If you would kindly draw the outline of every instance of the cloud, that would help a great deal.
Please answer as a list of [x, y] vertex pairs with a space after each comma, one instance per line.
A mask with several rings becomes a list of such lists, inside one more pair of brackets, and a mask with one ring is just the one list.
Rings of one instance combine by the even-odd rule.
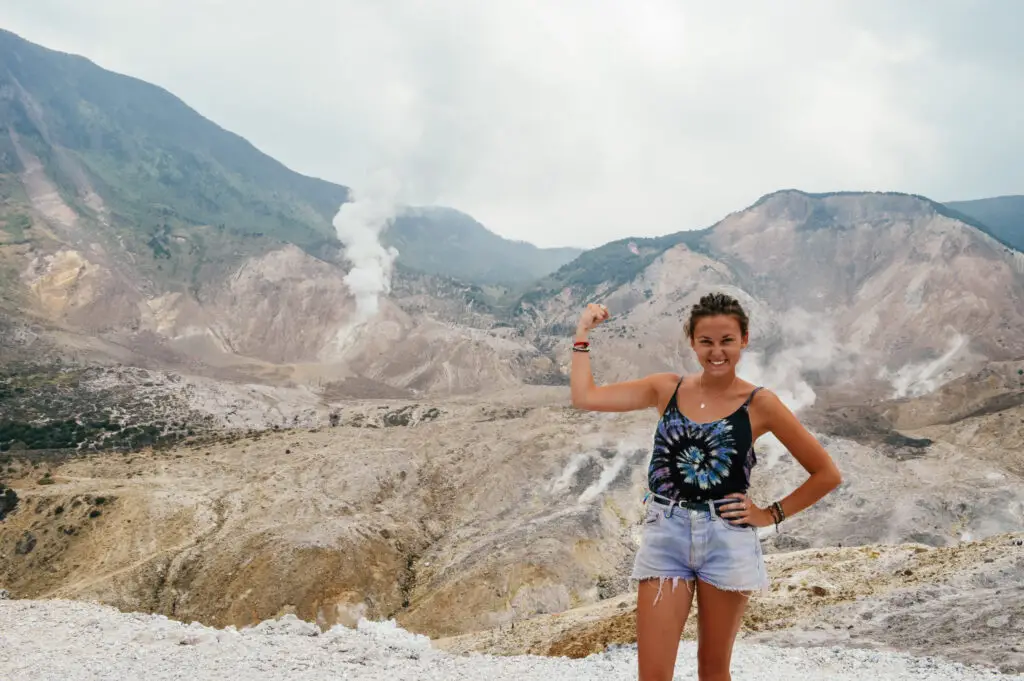
[[447, 204], [464, 210], [501, 235], [545, 245], [594, 245], [627, 235], [644, 236], [702, 227], [778, 188], [904, 190], [945, 200], [1024, 191], [1024, 167], [1017, 158], [1024, 131], [1015, 124], [1024, 102], [1024, 45], [1010, 30], [1024, 19], [1024, 6], [991, 0], [892, 3], [868, 0], [709, 3], [666, 0], [485, 3], [463, 0], [430, 2], [303, 0], [290, 4], [260, 0], [180, 0], [176, 2], [37, 0], [5, 7], [6, 27], [47, 46], [86, 55], [106, 67], [163, 85], [205, 114], [295, 169], [349, 185], [373, 168], [389, 167], [401, 180], [403, 202]]

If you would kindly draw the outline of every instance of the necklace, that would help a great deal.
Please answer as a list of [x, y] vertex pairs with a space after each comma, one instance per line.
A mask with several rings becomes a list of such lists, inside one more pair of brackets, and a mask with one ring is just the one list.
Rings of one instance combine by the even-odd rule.
[[[703, 381], [703, 377], [704, 373], [702, 372], [699, 379], [699, 389], [701, 400], [699, 405], [700, 409], [704, 409], [706, 405], [704, 398]], [[735, 383], [736, 377], [735, 374], [733, 379], [727, 387], [723, 390], [721, 394], [726, 393], [732, 386]]]

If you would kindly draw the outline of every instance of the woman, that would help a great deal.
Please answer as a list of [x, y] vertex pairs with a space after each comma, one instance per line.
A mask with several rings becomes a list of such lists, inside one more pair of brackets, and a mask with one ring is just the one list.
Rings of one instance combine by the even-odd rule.
[[[777, 524], [814, 504], [842, 482], [832, 458], [775, 394], [738, 378], [735, 371], [748, 340], [748, 317], [737, 300], [721, 293], [706, 295], [693, 307], [685, 329], [701, 367], [699, 374], [683, 377], [669, 372], [597, 387], [590, 366], [588, 333], [610, 316], [605, 306], [591, 303], [580, 317], [573, 348], [571, 391], [573, 407], [585, 410], [615, 412], [657, 408], [661, 416], [656, 428], [649, 468], [643, 538], [634, 562], [633, 579], [638, 581], [637, 630], [640, 681], [669, 681], [673, 676], [678, 644], [690, 610], [694, 591], [698, 599], [698, 676], [701, 681], [729, 681], [732, 648], [750, 592], [768, 588], [768, 577], [755, 528]], [[751, 469], [756, 465], [754, 441], [767, 432], [773, 433], [808, 472], [810, 477], [786, 497], [762, 509], [747, 496]]]

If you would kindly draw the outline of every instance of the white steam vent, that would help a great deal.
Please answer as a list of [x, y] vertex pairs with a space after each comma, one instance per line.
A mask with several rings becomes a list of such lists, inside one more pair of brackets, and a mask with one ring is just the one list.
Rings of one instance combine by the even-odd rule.
[[352, 322], [356, 325], [363, 324], [375, 316], [379, 310], [379, 297], [390, 293], [393, 264], [399, 252], [393, 247], [385, 248], [379, 238], [391, 224], [396, 214], [398, 183], [390, 173], [375, 173], [361, 190], [353, 192], [351, 201], [343, 204], [332, 221], [339, 239], [345, 247], [345, 257], [352, 267], [344, 279], [356, 300], [356, 317]]

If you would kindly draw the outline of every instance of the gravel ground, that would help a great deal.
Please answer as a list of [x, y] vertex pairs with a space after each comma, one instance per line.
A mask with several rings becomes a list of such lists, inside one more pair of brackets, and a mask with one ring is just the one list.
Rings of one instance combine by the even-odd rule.
[[[0, 675], [12, 679], [122, 679], [127, 678], [209, 680], [222, 681], [226, 678], [263, 679], [408, 679], [569, 680], [574, 679], [635, 680], [635, 647], [619, 647], [582, 660], [526, 656], [502, 657], [483, 655], [454, 656], [432, 648], [428, 639], [396, 628], [392, 623], [362, 622], [357, 630], [336, 627], [325, 633], [291, 615], [242, 630], [209, 628], [195, 623], [189, 625], [157, 615], [124, 613], [107, 606], [71, 601], [0, 600]], [[837, 648], [783, 648], [739, 643], [734, 654], [733, 677], [747, 681], [820, 681], [910, 681], [995, 679], [1021, 681], [1024, 677], [900, 654]], [[676, 679], [696, 679], [696, 648], [686, 641], [681, 646]]]

